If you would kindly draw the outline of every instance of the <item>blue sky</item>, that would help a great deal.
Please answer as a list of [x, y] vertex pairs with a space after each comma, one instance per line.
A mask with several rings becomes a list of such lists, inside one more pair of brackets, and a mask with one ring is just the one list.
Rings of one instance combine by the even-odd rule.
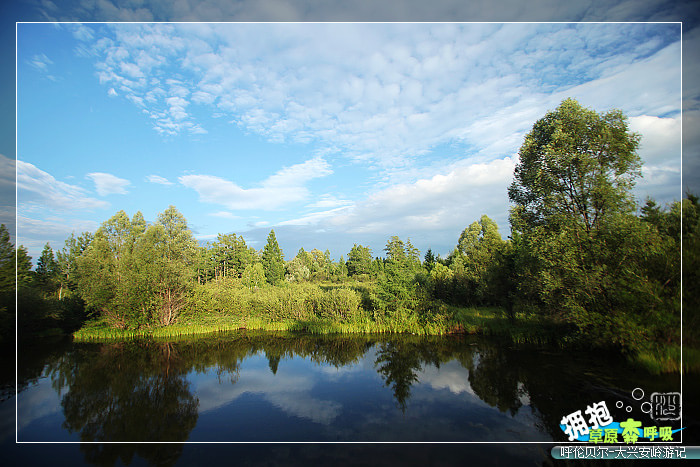
[[642, 201], [647, 194], [664, 203], [680, 198], [681, 27], [677, 24], [61, 24], [19, 24], [17, 30], [17, 139], [18, 239], [35, 259], [46, 242], [59, 249], [71, 231], [93, 230], [121, 208], [131, 216], [139, 209], [150, 222], [172, 203], [184, 214], [199, 241], [214, 240], [217, 233], [235, 232], [259, 250], [273, 227], [288, 260], [301, 248], [329, 249], [335, 258], [346, 254], [355, 242], [369, 245], [378, 256], [390, 235], [409, 237], [419, 249], [448, 254], [463, 229], [484, 213], [496, 220], [503, 236], [509, 235], [507, 191], [523, 138], [535, 121], [569, 96], [600, 112], [619, 107], [628, 115], [631, 128], [642, 135], [641, 155], [646, 165], [634, 194]]

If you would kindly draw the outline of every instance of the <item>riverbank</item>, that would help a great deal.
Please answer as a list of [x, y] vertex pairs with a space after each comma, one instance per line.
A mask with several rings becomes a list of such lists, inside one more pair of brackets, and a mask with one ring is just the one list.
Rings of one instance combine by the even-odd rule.
[[[345, 321], [316, 317], [304, 319], [288, 319], [272, 320], [259, 317], [243, 317], [219, 313], [204, 313], [189, 317], [174, 325], [145, 327], [124, 330], [115, 328], [100, 320], [91, 321], [72, 335], [76, 342], [99, 342], [147, 338], [167, 339], [241, 330], [280, 331], [320, 334], [405, 334], [422, 335], [477, 334], [497, 337], [516, 344], [530, 343], [585, 350], [586, 345], [575, 333], [574, 329], [565, 323], [547, 321], [535, 316], [518, 315], [512, 320], [507, 318], [502, 309], [491, 307], [475, 308], [453, 307], [446, 307], [431, 321], [412, 313], [390, 320], [384, 318], [374, 319], [369, 312], [360, 313]], [[669, 345], [645, 349], [625, 355], [629, 361], [655, 374], [680, 372], [681, 347]], [[685, 373], [700, 373], [700, 350], [685, 346], [683, 350], [683, 365]]]
[[259, 317], [244, 317], [222, 314], [205, 314], [185, 319], [180, 323], [167, 326], [123, 330], [112, 327], [100, 320], [90, 322], [72, 335], [76, 341], [87, 341], [107, 339], [123, 339], [149, 337], [173, 337], [231, 331], [242, 329], [273, 331], [305, 332], [315, 334], [378, 333], [412, 334], [417, 335], [480, 334], [510, 337], [515, 342], [549, 343], [559, 340], [557, 333], [562, 327], [553, 323], [546, 323], [537, 318], [521, 316], [512, 321], [506, 318], [499, 308], [469, 308], [447, 307], [449, 312], [437, 315], [430, 320], [413, 313], [405, 313], [392, 320], [384, 318], [373, 318], [369, 312], [358, 314], [347, 320], [339, 321], [328, 318], [312, 317], [305, 319], [290, 319], [272, 320]]

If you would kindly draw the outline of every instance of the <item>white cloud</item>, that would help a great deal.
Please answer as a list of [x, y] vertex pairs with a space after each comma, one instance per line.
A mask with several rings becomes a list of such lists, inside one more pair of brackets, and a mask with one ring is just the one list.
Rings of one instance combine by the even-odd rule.
[[426, 365], [418, 374], [418, 378], [421, 383], [428, 384], [434, 389], [447, 389], [454, 394], [468, 393], [478, 399], [470, 385], [469, 380], [469, 371], [458, 362], [453, 360], [445, 364], [441, 365], [439, 369], [431, 365]]
[[332, 195], [328, 194], [324, 194], [319, 197], [316, 202], [308, 205], [308, 207], [323, 208], [332, 208], [351, 205], [353, 201], [343, 199], [339, 199]]
[[0, 192], [4, 194], [11, 191], [14, 195], [15, 185], [15, 178], [16, 164], [15, 160], [0, 154]]
[[18, 244], [24, 245], [27, 249], [30, 256], [36, 260], [40, 255], [41, 251], [46, 243], [49, 242], [54, 250], [62, 248], [66, 239], [73, 233], [79, 234], [86, 231], [94, 232], [99, 227], [99, 223], [91, 220], [68, 218], [49, 217], [45, 219], [35, 219], [22, 214], [21, 208], [17, 218]]
[[171, 182], [167, 179], [161, 176], [157, 175], [149, 175], [146, 177], [146, 181], [153, 183], [164, 185], [173, 185], [173, 182]]
[[331, 219], [343, 212], [347, 212], [347, 210], [351, 208], [348, 206], [341, 207], [325, 211], [307, 214], [299, 218], [289, 220], [280, 222], [278, 225], [308, 225], [317, 224], [323, 221]]
[[229, 219], [237, 219], [241, 216], [237, 216], [230, 212], [226, 211], [217, 211], [219, 212], [210, 213], [209, 215], [211, 216]]
[[680, 166], [681, 148], [681, 121], [680, 116], [672, 118], [663, 118], [647, 115], [640, 115], [629, 119], [630, 130], [637, 132], [642, 136], [639, 150], [639, 154], [647, 164], [669, 163], [679, 168]]
[[111, 97], [115, 97], [119, 95], [118, 94], [114, 88], [110, 88], [108, 91], [108, 95]]
[[309, 191], [304, 185], [312, 179], [329, 175], [332, 171], [328, 163], [322, 157], [316, 157], [305, 162], [284, 168], [261, 183], [261, 187], [244, 189], [231, 181], [213, 175], [185, 175], [178, 178], [181, 184], [197, 191], [202, 202], [218, 204], [234, 210], [241, 209], [256, 209], [271, 210], [306, 199], [309, 195]]
[[[321, 148], [334, 148], [356, 160], [370, 160], [384, 168], [402, 168], [442, 144], [461, 141], [476, 155], [490, 161], [514, 153], [534, 119], [572, 93], [586, 97], [600, 94], [613, 97], [617, 89], [631, 81], [630, 100], [622, 101], [632, 112], [654, 114], [668, 108], [667, 94], [680, 70], [677, 44], [656, 52], [662, 44], [650, 25], [486, 25], [346, 24], [279, 24], [201, 25], [114, 25], [114, 34], [101, 49], [100, 80], [118, 85], [133, 100], [142, 98], [158, 132], [171, 136], [186, 131], [195, 135], [206, 132], [190, 110], [190, 102], [209, 108], [214, 113], [227, 113], [238, 126], [276, 142], [320, 143]], [[172, 63], [178, 63], [178, 79], [172, 79]], [[141, 74], [151, 78], [147, 86], [140, 82]], [[156, 57], [149, 61], [135, 59], [144, 56]]]
[[53, 176], [39, 169], [33, 164], [17, 160], [17, 178], [18, 204], [19, 210], [41, 208], [40, 207], [63, 210], [88, 210], [108, 207], [109, 203], [88, 196], [83, 188], [56, 180]]
[[111, 174], [98, 172], [86, 174], [86, 178], [92, 179], [95, 185], [95, 189], [100, 196], [104, 196], [112, 194], [127, 194], [126, 187], [131, 184], [128, 180], [119, 178]]
[[317, 423], [329, 424], [341, 413], [342, 405], [335, 401], [319, 399], [310, 395], [316, 382], [312, 370], [305, 378], [286, 373], [281, 367], [275, 376], [267, 369], [241, 369], [237, 382], [225, 391], [221, 391], [220, 384], [215, 380], [210, 380], [197, 387], [200, 413], [212, 410], [232, 402], [244, 394], [257, 394], [273, 405], [291, 415], [310, 420]]
[[[321, 244], [330, 249], [334, 257], [346, 254], [354, 243], [360, 243], [371, 248], [379, 256], [388, 238], [393, 235], [411, 239], [412, 243], [424, 253], [429, 247], [436, 253], [445, 255], [453, 249], [462, 230], [485, 214], [497, 223], [502, 237], [509, 236], [508, 210], [510, 205], [506, 189], [511, 182], [517, 158], [513, 156], [488, 162], [476, 163], [465, 160], [453, 164], [436, 175], [378, 189], [352, 205], [311, 213], [274, 224], [277, 237], [283, 250], [296, 251], [300, 245], [316, 245]], [[268, 229], [252, 229], [246, 233], [247, 237], [264, 243]]]
[[506, 226], [508, 204], [507, 187], [512, 178], [516, 160], [513, 156], [491, 162], [462, 165], [458, 165], [445, 174], [439, 174], [427, 179], [421, 179], [415, 182], [392, 186], [372, 194], [349, 210], [327, 220], [329, 224], [337, 228], [341, 227], [349, 232], [369, 232], [386, 233], [399, 231], [416, 233], [425, 231], [462, 229], [485, 213], [499, 222], [501, 233]]

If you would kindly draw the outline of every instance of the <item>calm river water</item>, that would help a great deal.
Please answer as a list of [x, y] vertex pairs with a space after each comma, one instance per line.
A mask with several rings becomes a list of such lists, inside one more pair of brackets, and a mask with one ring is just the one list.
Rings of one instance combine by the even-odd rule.
[[[531, 442], [568, 442], [558, 423], [567, 415], [603, 400], [615, 421], [632, 417], [646, 425], [653, 424], [641, 405], [654, 392], [680, 391], [679, 375], [652, 376], [604, 353], [581, 353], [540, 346], [510, 344], [475, 336], [420, 337], [412, 336], [319, 336], [253, 332], [237, 332], [172, 342], [154, 340], [100, 344], [74, 343], [67, 339], [22, 348], [18, 364], [19, 393], [15, 396], [12, 384], [6, 384], [0, 411], [2, 446], [14, 441], [16, 429], [19, 442], [84, 442], [78, 445], [36, 445], [38, 449], [65, 449], [65, 463], [126, 464], [203, 464], [221, 445], [178, 444], [182, 442], [503, 442], [509, 444], [439, 445], [441, 455], [465, 455], [465, 449], [478, 447], [482, 456], [509, 453], [514, 459], [542, 464], [553, 444]], [[405, 445], [334, 445], [324, 451], [320, 445], [248, 445], [250, 459], [262, 455], [287, 456], [295, 453], [304, 461], [351, 454], [359, 450], [382, 462], [379, 447], [394, 461], [417, 447]], [[409, 460], [417, 460], [436, 445], [422, 446]], [[108, 444], [108, 442], [173, 442], [177, 444]], [[6, 370], [4, 382], [13, 380]], [[27, 452], [23, 444], [15, 454]]]

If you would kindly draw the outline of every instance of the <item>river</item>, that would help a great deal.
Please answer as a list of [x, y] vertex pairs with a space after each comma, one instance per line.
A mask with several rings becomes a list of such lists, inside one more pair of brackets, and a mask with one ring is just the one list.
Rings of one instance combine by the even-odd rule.
[[[394, 459], [418, 460], [437, 448], [435, 455], [480, 456], [508, 455], [517, 461], [541, 464], [554, 444], [569, 442], [560, 425], [562, 418], [601, 401], [615, 422], [631, 417], [646, 425], [666, 424], [678, 429], [680, 422], [657, 422], [644, 404], [654, 394], [680, 392], [680, 375], [653, 376], [607, 353], [563, 350], [554, 347], [515, 344], [478, 336], [452, 336], [430, 337], [373, 335], [351, 336], [323, 336], [243, 331], [170, 341], [146, 340], [112, 343], [74, 343], [68, 338], [22, 346], [18, 360], [18, 391], [16, 396], [5, 367], [3, 400], [0, 404], [0, 434], [4, 446], [16, 439], [21, 442], [56, 442], [69, 444], [35, 445], [38, 449], [63, 448], [66, 463], [112, 465], [116, 463], [188, 465], [224, 448], [237, 449], [237, 456], [299, 456], [305, 463], [315, 456], [370, 455], [379, 463], [385, 454]], [[230, 445], [195, 444], [212, 442], [235, 443], [265, 442], [310, 444]], [[375, 443], [479, 443], [438, 445], [370, 444]], [[147, 441], [172, 444], [124, 444]], [[314, 444], [357, 442], [362, 444]], [[17, 424], [12, 424], [17, 409]]]

